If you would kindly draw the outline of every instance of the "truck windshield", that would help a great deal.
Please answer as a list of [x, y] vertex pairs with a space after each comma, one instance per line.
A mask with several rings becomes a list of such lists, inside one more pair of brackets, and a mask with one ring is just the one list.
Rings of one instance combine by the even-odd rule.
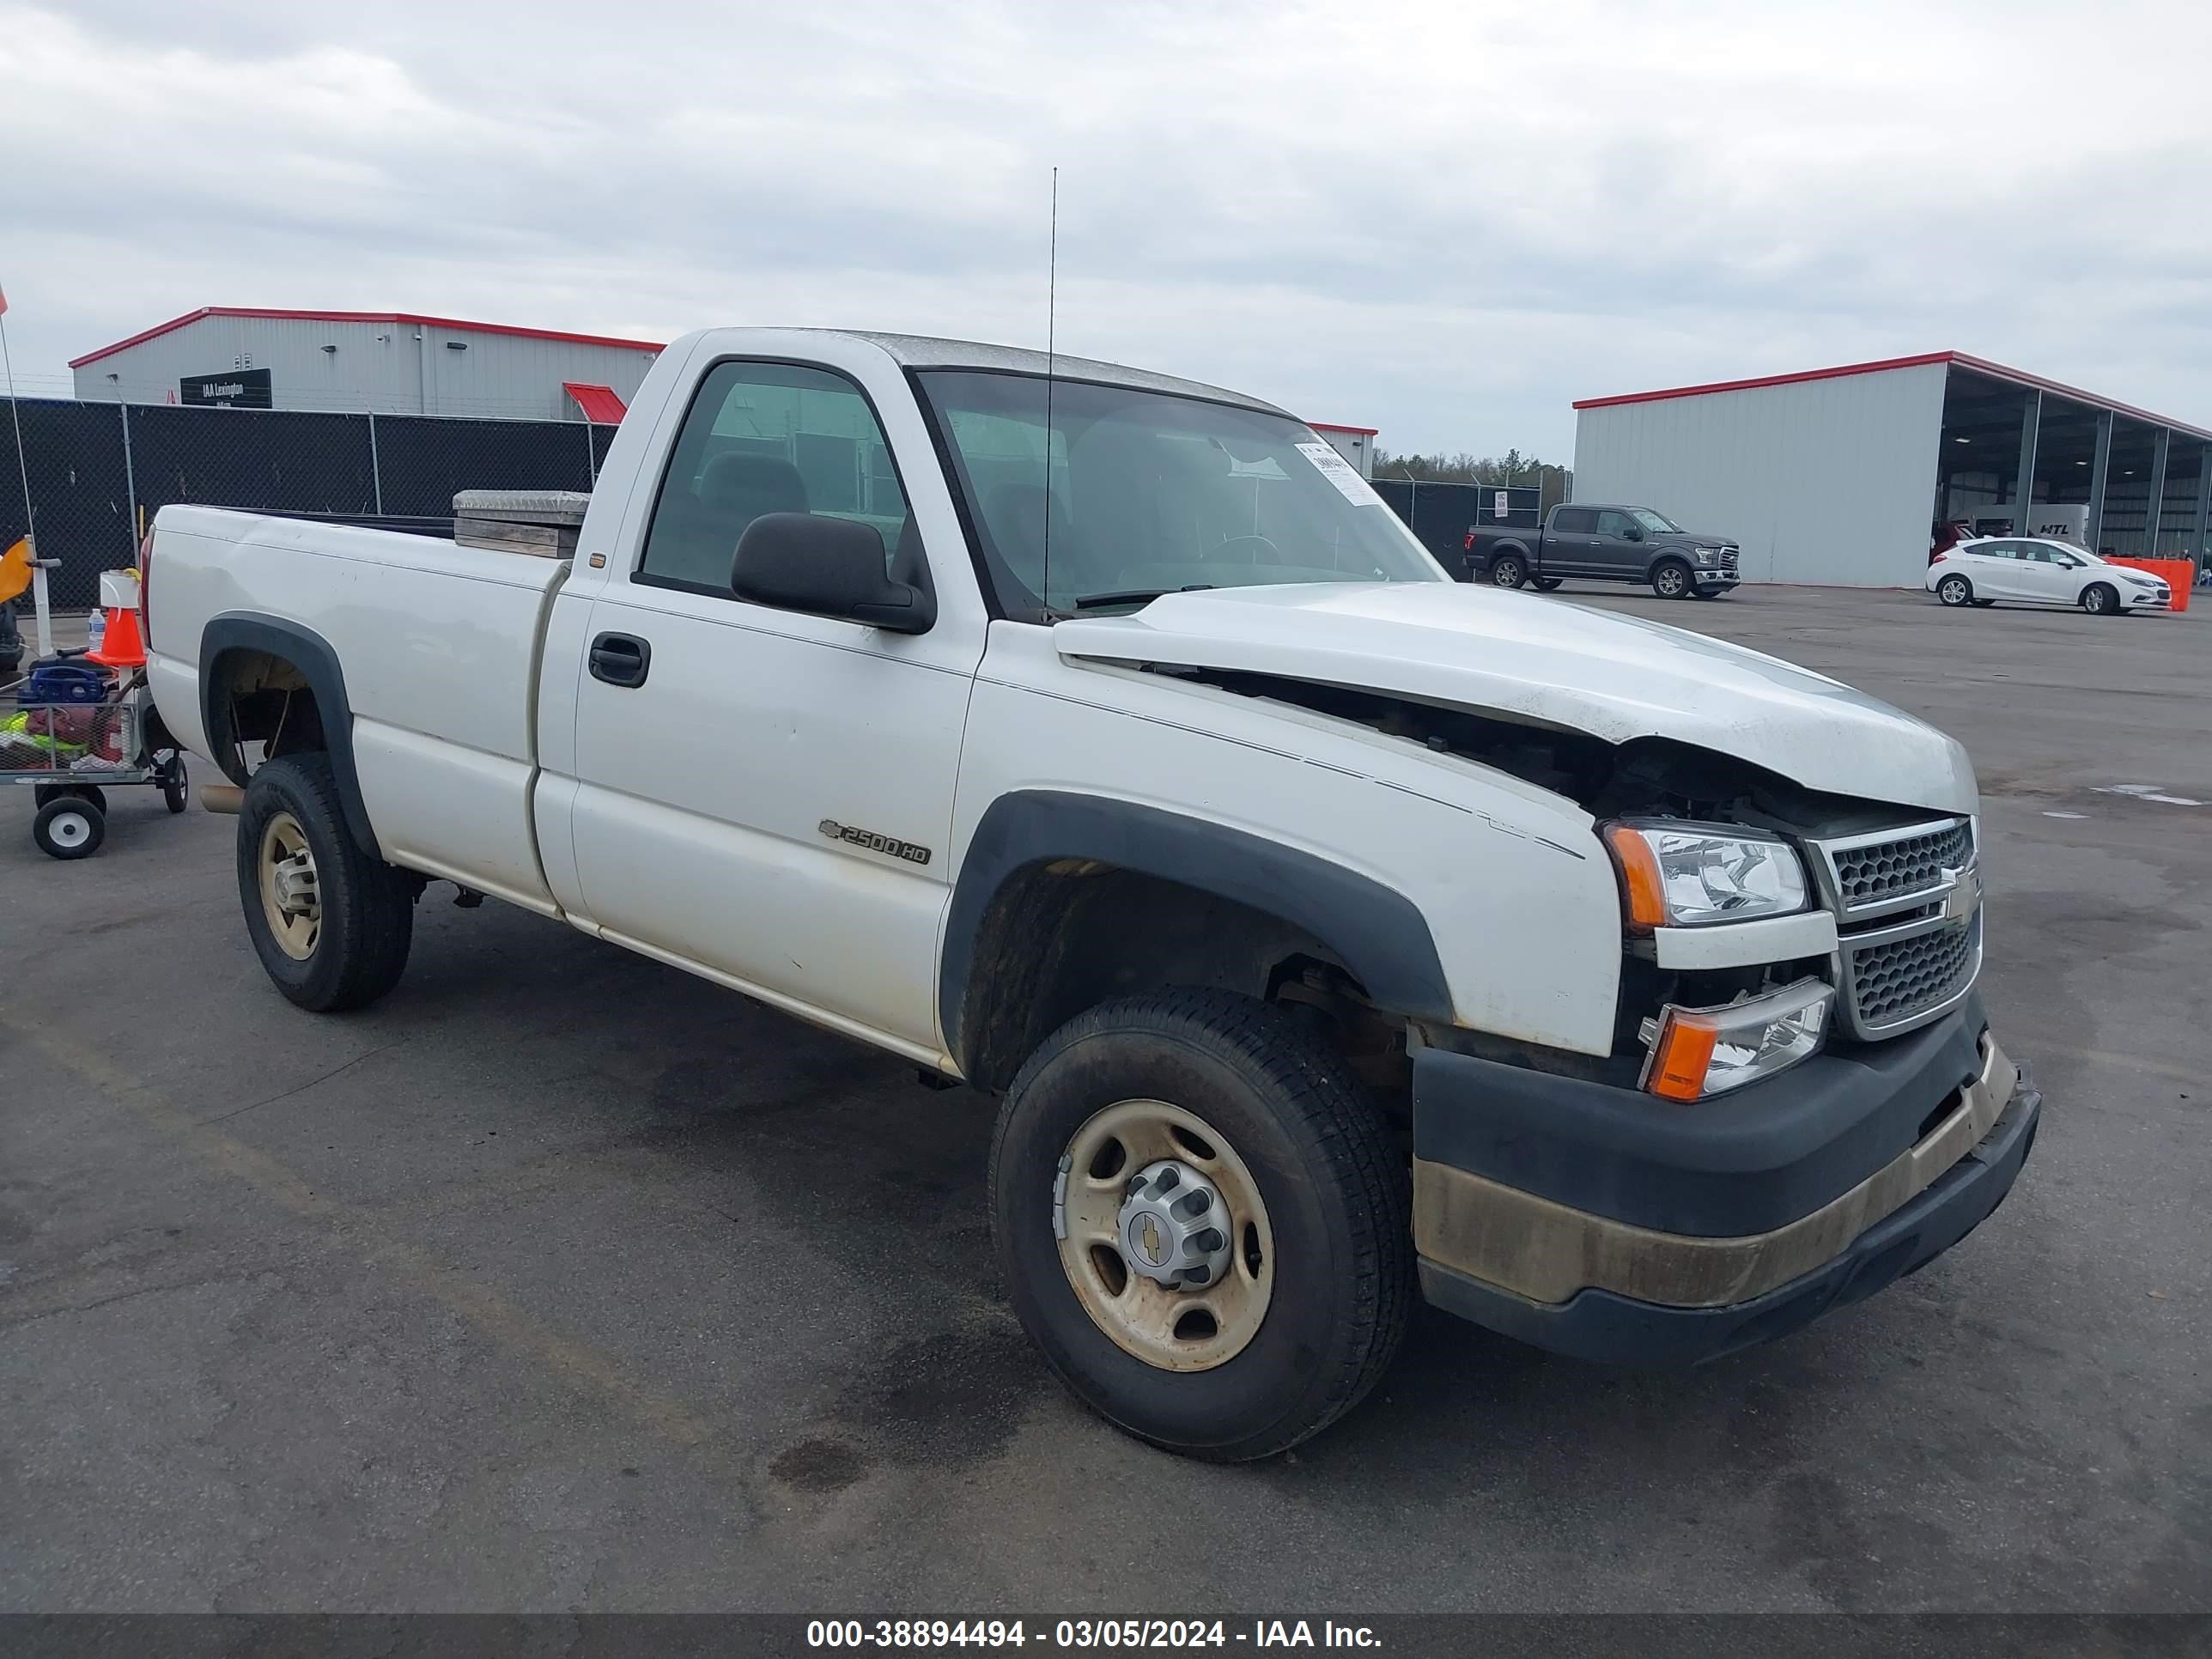
[[1027, 618], [1134, 608], [1158, 593], [1190, 588], [1315, 582], [1444, 581], [1450, 580], [1364, 480], [1310, 428], [1291, 418], [1174, 395], [1059, 379], [1051, 383], [1049, 424], [1044, 379], [986, 371], [942, 370], [916, 375], [954, 471], [997, 600], [1006, 615]]
[[1632, 507], [1628, 509], [1632, 517], [1647, 531], [1663, 533], [1681, 533], [1682, 527], [1656, 511], [1643, 507]]

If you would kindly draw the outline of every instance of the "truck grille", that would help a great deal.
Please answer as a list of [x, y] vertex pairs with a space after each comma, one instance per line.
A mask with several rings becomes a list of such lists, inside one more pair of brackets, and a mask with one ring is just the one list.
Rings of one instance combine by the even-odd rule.
[[1839, 926], [1837, 968], [1842, 1023], [1852, 1036], [1866, 1040], [1892, 1036], [1935, 1019], [1966, 997], [1978, 975], [1982, 955], [1981, 890], [1971, 819], [1956, 817], [1849, 836], [1811, 840], [1807, 843], [1816, 880]]
[[1735, 571], [1739, 568], [1740, 550], [1735, 544], [1723, 546], [1721, 552], [1721, 565], [1725, 570]]
[[1948, 889], [1954, 872], [1971, 867], [1975, 859], [1970, 821], [1953, 819], [1916, 827], [1911, 830], [1816, 843], [1826, 867], [1825, 872], [1839, 909], [1845, 914], [1869, 912], [1916, 902]]
[[1914, 1024], [1919, 1016], [1943, 1009], [1961, 997], [1973, 982], [1980, 961], [1981, 927], [1978, 912], [1968, 921], [1864, 945], [1844, 945], [1848, 1009], [1853, 1028], [1861, 1036], [1876, 1036]]

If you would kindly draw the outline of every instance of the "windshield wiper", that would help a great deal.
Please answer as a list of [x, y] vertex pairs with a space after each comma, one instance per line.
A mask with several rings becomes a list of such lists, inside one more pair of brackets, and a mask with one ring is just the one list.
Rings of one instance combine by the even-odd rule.
[[1127, 604], [1141, 605], [1170, 593], [1212, 590], [1216, 585], [1209, 583], [1195, 583], [1176, 587], [1138, 589], [1100, 592], [1079, 597], [1072, 601], [1072, 608], [1078, 611]]

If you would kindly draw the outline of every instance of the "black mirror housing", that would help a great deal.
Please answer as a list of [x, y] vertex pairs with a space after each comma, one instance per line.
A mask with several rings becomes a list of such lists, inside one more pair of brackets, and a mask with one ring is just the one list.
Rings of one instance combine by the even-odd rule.
[[1632, 542], [1642, 542], [1644, 538], [1644, 533], [1641, 527], [1631, 524], [1623, 532], [1626, 539]]
[[732, 561], [731, 588], [742, 599], [800, 612], [855, 622], [894, 632], [920, 635], [933, 626], [936, 604], [929, 590], [889, 577], [882, 532], [866, 523], [807, 513], [773, 513], [757, 517], [738, 538]]

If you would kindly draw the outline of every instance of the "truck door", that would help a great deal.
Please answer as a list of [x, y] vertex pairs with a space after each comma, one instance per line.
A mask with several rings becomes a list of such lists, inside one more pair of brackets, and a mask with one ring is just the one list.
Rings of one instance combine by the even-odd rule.
[[1644, 542], [1631, 539], [1627, 533], [1635, 522], [1627, 513], [1615, 509], [1601, 509], [1596, 514], [1596, 530], [1590, 542], [1590, 574], [1607, 578], [1642, 580], [1649, 555]]
[[[732, 358], [713, 364], [701, 377], [659, 478], [640, 475], [654, 500], [626, 570], [612, 571], [591, 608], [576, 696], [573, 836], [577, 877], [592, 923], [617, 941], [702, 969], [746, 990], [936, 1053], [935, 937], [949, 890], [948, 836], [962, 732], [981, 630], [947, 624], [910, 636], [738, 599], [728, 586], [735, 544], [749, 524], [769, 512], [827, 514], [876, 526], [896, 572], [905, 577], [926, 555], [876, 407], [852, 374], [822, 364]], [[898, 419], [919, 431], [919, 413], [907, 407]]]
[[1592, 509], [1565, 506], [1555, 508], [1542, 538], [1541, 567], [1546, 574], [1558, 576], [1587, 574], [1590, 567], [1592, 542], [1596, 516]]

